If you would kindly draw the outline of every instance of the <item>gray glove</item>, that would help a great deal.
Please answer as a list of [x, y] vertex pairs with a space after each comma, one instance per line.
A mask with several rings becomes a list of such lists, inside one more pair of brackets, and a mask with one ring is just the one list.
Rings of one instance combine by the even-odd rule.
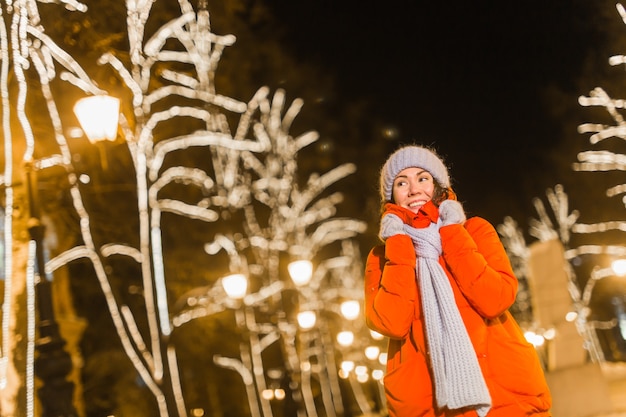
[[404, 230], [404, 224], [402, 220], [397, 216], [393, 214], [386, 214], [381, 221], [379, 236], [383, 241], [392, 236], [400, 234], [406, 234]]
[[441, 221], [441, 225], [444, 226], [452, 224], [463, 224], [466, 220], [466, 216], [462, 206], [458, 201], [454, 200], [444, 200], [439, 206], [439, 217]]

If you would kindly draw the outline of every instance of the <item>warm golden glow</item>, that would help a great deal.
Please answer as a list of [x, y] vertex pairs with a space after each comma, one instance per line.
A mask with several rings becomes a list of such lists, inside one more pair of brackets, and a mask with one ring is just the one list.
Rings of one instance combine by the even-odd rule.
[[337, 342], [342, 346], [349, 346], [353, 343], [354, 339], [354, 335], [353, 332], [349, 331], [342, 331], [337, 334]]
[[91, 143], [94, 143], [105, 140], [114, 141], [117, 137], [117, 131], [119, 116], [120, 101], [116, 98], [104, 95], [97, 95], [84, 98], [78, 101], [74, 107], [74, 112], [85, 134]]
[[626, 275], [626, 259], [619, 259], [612, 262], [611, 267], [617, 276], [622, 276]]
[[274, 398], [274, 393], [272, 389], [264, 389], [261, 394], [262, 398], [266, 400], [270, 400]]
[[360, 309], [360, 305], [358, 301], [354, 300], [344, 301], [341, 305], [341, 313], [343, 317], [349, 320], [354, 320], [359, 317]]
[[366, 366], [361, 365], [356, 367], [354, 371], [357, 379], [360, 383], [364, 383], [368, 381], [369, 377], [368, 372], [368, 370]]
[[384, 372], [381, 370], [373, 370], [372, 373], [372, 377], [373, 379], [378, 381], [382, 380], [384, 376]]
[[352, 361], [343, 361], [340, 366], [343, 371], [348, 374], [349, 373], [354, 370], [355, 366], [355, 363]]
[[365, 350], [365, 355], [368, 359], [372, 360], [377, 359], [380, 353], [380, 348], [376, 346], [367, 346]]
[[246, 276], [242, 274], [233, 274], [222, 278], [222, 285], [226, 293], [230, 298], [238, 300], [243, 298], [245, 296], [247, 289], [248, 281]]
[[543, 333], [543, 337], [547, 340], [553, 340], [556, 336], [556, 329], [554, 328], [549, 328]]
[[278, 400], [282, 400], [285, 398], [286, 394], [284, 390], [279, 388], [278, 389], [274, 389], [274, 398]]
[[373, 330], [370, 330], [370, 334], [373, 339], [376, 340], [381, 340], [385, 337], [383, 335]]
[[525, 331], [524, 335], [527, 341], [532, 344], [536, 347], [542, 346], [545, 342], [545, 339], [543, 335], [535, 333], [536, 332], [530, 331]]
[[578, 316], [578, 313], [574, 311], [571, 311], [566, 314], [565, 319], [568, 322], [572, 322], [576, 320]]
[[312, 277], [313, 267], [311, 262], [307, 260], [300, 260], [291, 262], [288, 266], [288, 270], [292, 280], [296, 286], [301, 286], [305, 285], [309, 283]]
[[306, 330], [310, 329], [314, 327], [316, 322], [316, 316], [315, 312], [311, 311], [304, 311], [299, 313], [298, 312], [297, 319], [298, 323], [301, 328], [305, 330]]

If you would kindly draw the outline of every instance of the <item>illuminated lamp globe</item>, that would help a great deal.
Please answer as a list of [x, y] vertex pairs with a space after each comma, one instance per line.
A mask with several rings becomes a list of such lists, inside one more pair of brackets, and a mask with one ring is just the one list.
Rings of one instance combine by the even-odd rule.
[[350, 331], [342, 331], [337, 334], [337, 341], [340, 345], [345, 347], [348, 346], [352, 345], [354, 341], [354, 333]]
[[360, 305], [358, 301], [354, 300], [343, 301], [340, 307], [342, 316], [349, 320], [354, 320], [359, 317], [360, 309]]
[[344, 361], [342, 361], [340, 366], [342, 370], [343, 370], [347, 373], [348, 373], [354, 370], [355, 366], [355, 365], [354, 361], [346, 360]]
[[298, 313], [297, 318], [298, 323], [301, 328], [305, 330], [306, 330], [310, 329], [314, 327], [316, 322], [316, 315], [314, 311], [305, 311]]
[[569, 311], [571, 312], [566, 313], [565, 320], [568, 322], [573, 322], [577, 319], [578, 315], [578, 313], [574, 311]]
[[377, 359], [380, 353], [380, 348], [376, 346], [367, 346], [365, 350], [365, 355], [368, 359], [373, 360]]
[[248, 282], [247, 277], [243, 274], [232, 274], [222, 278], [221, 282], [225, 292], [230, 298], [235, 300], [239, 300], [244, 298], [246, 294]]
[[369, 378], [368, 371], [367, 367], [362, 365], [356, 367], [354, 371], [358, 382], [363, 383], [367, 382]]
[[612, 262], [611, 267], [614, 272], [617, 276], [622, 276], [626, 275], [626, 259], [619, 259]]
[[292, 280], [297, 287], [305, 285], [309, 283], [312, 277], [313, 267], [312, 263], [308, 260], [297, 260], [289, 263], [288, 268], [289, 274]]
[[370, 334], [373, 339], [376, 340], [381, 340], [385, 337], [382, 334], [373, 330], [370, 330]]
[[117, 137], [117, 132], [119, 117], [120, 102], [117, 98], [105, 95], [97, 95], [84, 98], [78, 101], [75, 105], [73, 109], [82, 129], [89, 140], [93, 144], [106, 140], [114, 142]]
[[280, 388], [276, 388], [278, 389], [274, 389], [274, 398], [278, 400], [284, 400], [286, 396], [285, 390], [284, 390]]

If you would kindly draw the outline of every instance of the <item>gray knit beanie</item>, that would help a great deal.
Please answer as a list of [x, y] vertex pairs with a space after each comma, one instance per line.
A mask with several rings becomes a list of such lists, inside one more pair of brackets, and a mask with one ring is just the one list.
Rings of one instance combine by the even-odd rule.
[[380, 180], [380, 191], [383, 202], [391, 201], [392, 197], [393, 181], [400, 171], [410, 167], [415, 167], [427, 170], [439, 184], [446, 188], [450, 188], [450, 180], [447, 169], [442, 160], [432, 151], [424, 147], [415, 145], [410, 145], [398, 149], [389, 157], [381, 169]]

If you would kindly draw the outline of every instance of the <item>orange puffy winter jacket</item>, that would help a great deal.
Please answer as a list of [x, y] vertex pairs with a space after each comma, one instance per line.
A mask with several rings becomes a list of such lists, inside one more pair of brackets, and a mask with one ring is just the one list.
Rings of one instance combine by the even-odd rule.
[[[474, 217], [462, 224], [453, 224], [441, 227], [442, 253], [439, 260], [450, 281], [459, 310], [475, 350], [493, 402], [487, 417], [550, 416], [551, 398], [541, 365], [533, 346], [526, 341], [521, 330], [508, 310], [515, 300], [518, 283], [497, 233], [491, 224], [482, 218]], [[435, 404], [423, 317], [415, 269], [416, 255], [410, 236], [396, 235], [388, 238], [385, 243], [372, 249], [367, 259], [365, 275], [365, 313], [368, 326], [389, 338], [387, 370], [384, 383], [390, 417], [419, 417], [478, 416], [474, 410], [438, 410]], [[406, 210], [404, 221], [416, 227], [423, 227], [425, 220], [437, 222], [438, 210], [434, 204], [428, 202], [416, 216]]]

